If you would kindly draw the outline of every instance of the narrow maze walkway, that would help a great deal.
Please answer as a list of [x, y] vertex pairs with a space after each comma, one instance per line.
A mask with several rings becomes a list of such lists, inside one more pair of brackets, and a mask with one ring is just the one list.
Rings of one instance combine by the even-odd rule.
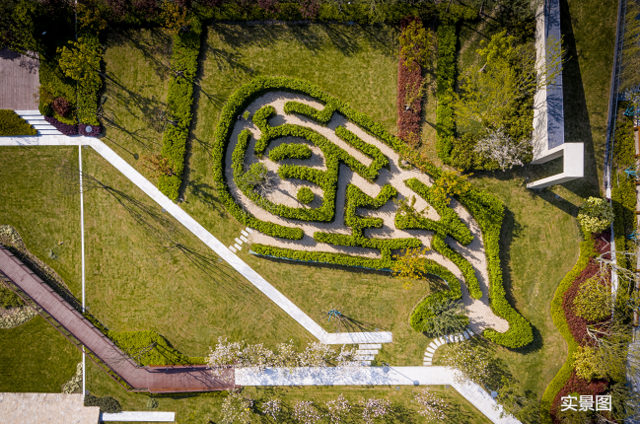
[[234, 385], [233, 369], [224, 379], [215, 379], [205, 365], [184, 367], [140, 367], [70, 304], [59, 295], [8, 250], [0, 246], [0, 273], [14, 284], [67, 331], [123, 380], [135, 390], [156, 392], [188, 392], [226, 390], [233, 389]]

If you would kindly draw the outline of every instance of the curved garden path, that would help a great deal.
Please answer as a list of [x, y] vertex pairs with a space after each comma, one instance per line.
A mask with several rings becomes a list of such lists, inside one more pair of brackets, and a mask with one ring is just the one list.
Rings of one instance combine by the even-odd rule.
[[140, 367], [70, 304], [38, 277], [8, 250], [0, 246], [0, 272], [14, 284], [34, 302], [63, 328], [58, 328], [66, 336], [64, 330], [70, 333], [83, 345], [105, 365], [136, 391], [163, 392], [188, 392], [225, 390], [234, 389], [234, 377], [233, 370], [228, 371], [229, 375], [223, 380], [214, 378], [205, 365], [184, 367]]

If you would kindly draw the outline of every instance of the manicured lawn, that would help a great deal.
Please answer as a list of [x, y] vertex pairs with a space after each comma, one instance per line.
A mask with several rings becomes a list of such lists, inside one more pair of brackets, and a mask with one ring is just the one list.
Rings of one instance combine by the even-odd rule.
[[24, 324], [9, 330], [0, 330], [0, 392], [61, 392], [61, 386], [75, 374], [77, 364], [83, 359], [79, 350], [52, 326], [40, 316], [36, 316]]
[[[256, 405], [273, 398], [279, 398], [290, 412], [294, 403], [300, 400], [310, 400], [320, 407], [324, 407], [324, 402], [334, 399], [341, 394], [353, 405], [362, 399], [374, 397], [388, 399], [391, 403], [393, 411], [384, 422], [403, 424], [421, 423], [425, 421], [416, 413], [416, 405], [412, 403], [414, 392], [420, 391], [425, 387], [392, 386], [388, 387], [362, 386], [353, 387], [342, 386], [340, 387], [293, 387], [263, 388], [247, 387], [242, 389], [242, 395], [257, 401]], [[223, 397], [216, 395], [212, 396], [184, 396], [157, 398], [159, 406], [156, 410], [176, 412], [176, 422], [180, 424], [213, 423], [219, 422], [219, 414]], [[108, 394], [117, 398], [124, 410], [149, 411], [146, 405], [148, 395], [128, 393], [92, 363], [88, 367], [87, 383], [91, 393], [98, 395]], [[430, 391], [445, 399], [450, 406], [447, 410], [448, 422], [470, 424], [487, 424], [491, 422], [450, 386], [429, 386]], [[254, 417], [254, 422], [266, 422], [264, 418]]]

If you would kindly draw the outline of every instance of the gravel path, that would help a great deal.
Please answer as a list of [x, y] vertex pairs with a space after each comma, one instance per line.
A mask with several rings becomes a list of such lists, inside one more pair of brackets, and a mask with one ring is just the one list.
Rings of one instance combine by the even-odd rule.
[[[283, 225], [300, 227], [304, 232], [303, 239], [295, 241], [276, 238], [257, 232], [251, 234], [251, 242], [291, 249], [343, 253], [373, 258], [380, 257], [379, 251], [365, 248], [336, 246], [317, 242], [312, 237], [316, 231], [344, 234], [351, 234], [350, 228], [344, 225], [344, 203], [347, 184], [355, 184], [365, 193], [373, 197], [377, 196], [384, 184], [391, 184], [399, 193], [398, 198], [416, 196], [416, 209], [421, 210], [429, 205], [406, 186], [403, 181], [413, 177], [430, 186], [434, 182], [429, 176], [417, 170], [406, 171], [397, 166], [399, 155], [392, 149], [368, 134], [341, 115], [335, 114], [328, 126], [322, 126], [300, 116], [283, 114], [286, 101], [293, 100], [321, 109], [322, 105], [309, 97], [290, 93], [271, 92], [255, 100], [247, 109], [252, 115], [264, 105], [272, 105], [278, 115], [268, 121], [272, 127], [286, 123], [302, 125], [313, 129], [346, 151], [365, 165], [369, 165], [373, 160], [335, 136], [334, 129], [341, 125], [354, 133], [367, 143], [377, 146], [389, 159], [390, 169], [381, 169], [376, 182], [372, 184], [353, 172], [345, 165], [340, 165], [336, 204], [336, 216], [332, 223], [307, 222], [282, 218], [268, 212], [256, 205], [241, 192], [234, 183], [231, 165], [231, 154], [235, 148], [238, 136], [242, 130], [247, 129], [253, 133], [245, 159], [245, 168], [256, 162], [262, 162], [278, 182], [266, 196], [272, 202], [293, 207], [303, 207], [296, 199], [297, 190], [305, 185], [318, 196], [308, 207], [318, 207], [321, 203], [322, 189], [306, 181], [298, 180], [282, 180], [276, 175], [279, 164], [287, 163], [308, 166], [319, 169], [327, 169], [320, 149], [301, 139], [290, 137], [279, 139], [271, 143], [262, 158], [258, 158], [253, 154], [256, 138], [260, 137], [260, 130], [249, 120], [240, 120], [235, 125], [226, 155], [226, 178], [231, 192], [237, 202], [259, 219]], [[451, 206], [470, 229], [475, 239], [466, 247], [450, 238], [445, 239], [447, 243], [469, 261], [475, 270], [484, 296], [479, 301], [470, 297], [465, 284], [462, 284], [463, 301], [466, 306], [470, 320], [470, 328], [479, 334], [484, 328], [490, 327], [502, 332], [508, 329], [507, 321], [496, 316], [489, 308], [487, 290], [488, 278], [486, 258], [480, 228], [467, 211], [456, 201], [452, 199]], [[360, 215], [382, 218], [384, 223], [382, 228], [365, 230], [365, 236], [380, 238], [396, 238], [403, 237], [420, 239], [425, 246], [429, 246], [432, 232], [423, 230], [399, 230], [393, 225], [397, 206], [391, 201], [378, 210], [357, 210]], [[312, 148], [312, 158], [305, 160], [289, 159], [276, 163], [268, 160], [268, 152], [278, 145], [291, 142], [306, 143]], [[435, 251], [430, 251], [426, 257], [434, 260], [452, 271], [459, 280], [464, 281], [460, 270], [449, 260]], [[440, 217], [433, 208], [429, 208], [426, 217], [436, 220]]]

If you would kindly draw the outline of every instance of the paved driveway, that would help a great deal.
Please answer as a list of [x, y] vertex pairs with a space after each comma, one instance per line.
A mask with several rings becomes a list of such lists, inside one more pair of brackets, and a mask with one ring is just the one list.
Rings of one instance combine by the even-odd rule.
[[0, 109], [27, 110], [38, 110], [39, 71], [38, 73], [39, 64], [37, 60], [13, 52], [7, 49], [2, 49], [0, 52]]

